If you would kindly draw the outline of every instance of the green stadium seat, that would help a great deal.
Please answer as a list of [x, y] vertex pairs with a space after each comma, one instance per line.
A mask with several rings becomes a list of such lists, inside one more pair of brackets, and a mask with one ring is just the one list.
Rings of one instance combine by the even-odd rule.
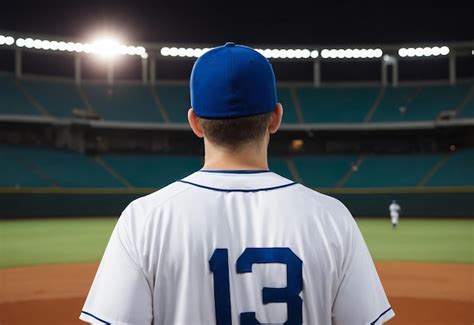
[[15, 79], [11, 76], [5, 75], [0, 75], [0, 114], [17, 115], [33, 115], [35, 116], [40, 115], [39, 111], [35, 109], [20, 90], [15, 83]]
[[294, 106], [293, 101], [291, 97], [290, 90], [286, 87], [277, 87], [277, 91], [278, 101], [282, 104], [283, 108], [283, 115], [282, 122], [283, 124], [290, 123], [298, 123], [298, 120], [295, 107]]
[[[59, 150], [46, 148], [3, 146], [0, 149], [2, 160], [1, 166], [5, 166], [7, 171], [12, 169], [7, 165], [13, 162], [18, 162], [19, 170], [11, 175], [5, 173], [1, 178], [6, 181], [2, 186], [9, 185], [14, 186], [18, 184], [21, 186], [45, 186], [74, 187], [122, 187], [124, 186], [94, 160], [80, 153], [66, 150]], [[14, 181], [16, 177], [20, 181]], [[8, 159], [10, 163], [5, 163]]]
[[157, 85], [156, 91], [168, 115], [170, 122], [177, 123], [187, 123], [187, 113], [191, 105], [189, 97], [189, 88], [184, 85]]
[[380, 187], [412, 187], [417, 186], [422, 179], [441, 158], [442, 154], [408, 155], [390, 155], [373, 155], [365, 157], [357, 170], [353, 172], [347, 181], [345, 182], [344, 187], [348, 187], [352, 188], [357, 187], [361, 188]]
[[293, 159], [295, 165], [304, 185], [313, 188], [329, 188], [334, 187], [337, 183], [347, 172], [351, 168], [352, 163], [356, 161], [356, 155], [322, 155], [320, 156], [295, 156]]
[[43, 107], [52, 115], [56, 117], [74, 117], [73, 112], [74, 109], [83, 109], [85, 108], [84, 104], [79, 95], [72, 81], [52, 81], [41, 79], [28, 79], [20, 81], [21, 83], [28, 93]]
[[269, 167], [271, 171], [291, 180], [294, 178], [289, 168], [285, 158], [277, 157], [269, 157]]
[[318, 88], [303, 86], [297, 88], [297, 93], [302, 112], [304, 118], [304, 122], [313, 123], [355, 123], [362, 122], [378, 95], [380, 89], [377, 87], [360, 87], [342, 88], [330, 87]]
[[178, 156], [151, 154], [105, 154], [101, 156], [107, 164], [127, 180], [135, 187], [154, 188], [161, 188], [198, 170], [203, 166], [201, 157], [191, 156]]
[[372, 119], [373, 122], [378, 122], [385, 121], [389, 122], [400, 121], [428, 121], [436, 119], [438, 115], [441, 111], [455, 110], [465, 97], [469, 88], [469, 84], [459, 84], [461, 85], [451, 86], [443, 85], [412, 87], [387, 88], [384, 96]]
[[21, 154], [22, 150], [16, 147], [2, 146], [0, 148], [0, 187], [7, 187], [21, 188], [28, 187], [48, 187], [53, 186], [54, 182], [41, 176], [41, 172], [35, 168], [29, 158], [25, 160]]
[[471, 96], [469, 100], [466, 105], [457, 117], [458, 118], [474, 118], [474, 96]]
[[448, 159], [427, 182], [426, 186], [474, 186], [474, 149], [460, 149], [451, 155]]
[[151, 122], [164, 122], [161, 114], [152, 97], [151, 90], [146, 86], [133, 84], [127, 85], [121, 84], [113, 85], [95, 84], [89, 83], [82, 86], [92, 107], [104, 120], [128, 122], [140, 122], [144, 123]]

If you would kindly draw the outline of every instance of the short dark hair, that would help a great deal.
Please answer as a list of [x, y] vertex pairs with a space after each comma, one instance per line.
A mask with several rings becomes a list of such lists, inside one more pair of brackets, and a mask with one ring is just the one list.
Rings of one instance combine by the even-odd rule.
[[199, 118], [205, 136], [210, 142], [228, 149], [235, 149], [249, 143], [262, 138], [264, 136], [270, 122], [272, 112], [252, 116], [226, 119], [211, 119]]

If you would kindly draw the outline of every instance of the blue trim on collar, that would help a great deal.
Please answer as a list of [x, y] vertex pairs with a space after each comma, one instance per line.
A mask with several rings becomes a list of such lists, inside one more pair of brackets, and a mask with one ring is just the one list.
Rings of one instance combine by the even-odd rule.
[[198, 184], [183, 180], [179, 180], [178, 182], [186, 183], [187, 184], [206, 189], [211, 190], [223, 192], [251, 192], [266, 191], [278, 189], [294, 185], [299, 183], [294, 182], [282, 185], [267, 188], [249, 189], [228, 189], [216, 188]]
[[100, 321], [104, 323], [105, 324], [111, 325], [112, 324], [108, 322], [99, 318], [96, 316], [90, 313], [85, 311], [81, 311], [81, 313], [83, 313]]
[[202, 169], [198, 171], [200, 172], [217, 173], [221, 173], [240, 174], [249, 174], [264, 173], [268, 173], [272, 171], [268, 170], [206, 170]]
[[369, 324], [374, 325], [376, 324], [376, 323], [381, 317], [392, 309], [390, 306], [389, 308], [379, 315], [374, 321]]

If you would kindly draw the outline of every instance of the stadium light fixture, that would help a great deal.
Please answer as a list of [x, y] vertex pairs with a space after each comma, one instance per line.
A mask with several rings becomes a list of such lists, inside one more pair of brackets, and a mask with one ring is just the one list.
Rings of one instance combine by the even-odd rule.
[[[269, 59], [293, 59], [297, 60], [300, 59], [317, 58], [319, 54], [318, 50], [314, 50], [297, 48], [282, 49], [256, 48], [256, 51], [264, 56]], [[197, 58], [209, 50], [211, 48], [200, 48], [168, 47], [162, 47], [160, 50], [160, 55], [167, 57], [180, 57]]]
[[0, 35], [0, 45], [9, 45], [7, 46], [14, 44], [15, 40], [14, 38], [10, 36]]
[[19, 38], [15, 40], [13, 37], [0, 35], [0, 45], [4, 44], [9, 45], [15, 45], [20, 48], [54, 51], [83, 53], [99, 55], [103, 57], [112, 57], [118, 54], [122, 55], [139, 56], [145, 59], [149, 56], [145, 48], [141, 46], [128, 46], [121, 44], [117, 41], [112, 39], [107, 39], [99, 40], [93, 43], [80, 43], [50, 40], [45, 40], [29, 38]]
[[379, 48], [372, 49], [370, 48], [368, 49], [323, 49], [321, 52], [321, 57], [325, 59], [327, 58], [334, 59], [352, 59], [381, 58], [383, 55], [383, 51]]
[[173, 47], [163, 47], [160, 49], [160, 53], [162, 56], [169, 57], [167, 56], [174, 57], [181, 57], [196, 58], [201, 56], [201, 55], [209, 50], [209, 48], [189, 48], [179, 47], [181, 48]]
[[398, 51], [398, 55], [401, 57], [421, 57], [440, 56], [444, 56], [449, 55], [450, 51], [449, 47], [445, 46], [437, 47], [439, 46], [435, 46], [433, 47], [420, 47], [400, 48]]

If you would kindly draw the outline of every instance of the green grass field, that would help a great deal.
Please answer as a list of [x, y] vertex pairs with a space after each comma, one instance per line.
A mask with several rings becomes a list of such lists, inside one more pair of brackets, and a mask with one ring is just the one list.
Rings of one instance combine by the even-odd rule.
[[372, 256], [376, 260], [432, 262], [474, 263], [474, 220], [444, 219], [445, 220], [427, 219], [411, 219], [405, 220], [401, 219], [396, 230], [392, 230], [390, 219], [357, 219], [357, 222], [363, 234]]
[[[102, 255], [116, 220], [112, 218], [95, 218], [93, 219], [63, 219], [0, 221], [0, 267], [9, 267], [42, 264], [73, 263], [99, 261]], [[373, 219], [356, 219], [375, 260], [417, 261], [424, 262], [441, 262], [474, 263], [474, 220], [401, 220], [397, 229], [393, 231], [389, 220]]]

